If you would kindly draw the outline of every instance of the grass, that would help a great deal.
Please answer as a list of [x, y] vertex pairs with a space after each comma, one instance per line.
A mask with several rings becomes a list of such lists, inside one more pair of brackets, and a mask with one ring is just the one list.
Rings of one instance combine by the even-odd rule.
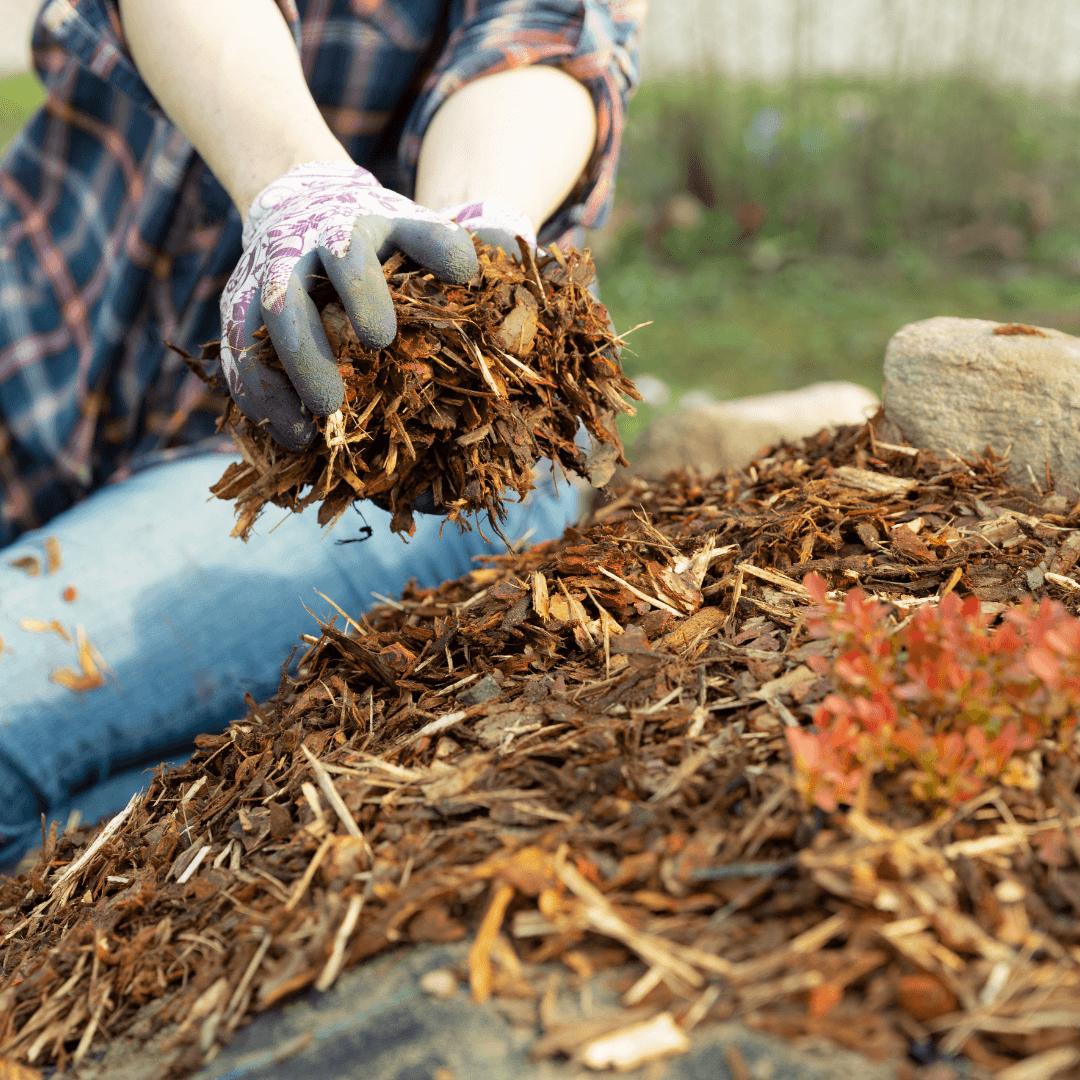
[[[890, 334], [907, 322], [942, 314], [1040, 323], [1080, 334], [1080, 104], [1034, 97], [963, 78], [900, 83], [823, 79], [796, 86], [736, 85], [714, 78], [651, 83], [643, 87], [632, 105], [612, 222], [594, 238], [605, 301], [620, 330], [653, 319], [629, 339], [625, 365], [631, 373], [659, 376], [672, 390], [672, 405], [645, 406], [623, 426], [629, 438], [693, 389], [719, 399], [794, 387], [825, 379], [849, 379], [881, 392], [881, 359]], [[5, 144], [41, 101], [40, 83], [29, 75], [0, 80], [0, 145]], [[1009, 227], [1020, 246], [1008, 255], [976, 247], [965, 258], [949, 252], [949, 236], [979, 221]], [[740, 240], [737, 219], [750, 205], [765, 221], [752, 237]]]
[[1042, 247], [1080, 246], [1080, 108], [1073, 98], [1047, 98], [961, 76], [913, 81], [817, 79], [781, 85], [732, 83], [717, 77], [656, 81], [643, 86], [630, 109], [619, 195], [636, 208], [657, 207], [666, 197], [690, 185], [723, 211], [751, 201], [768, 213], [762, 233], [793, 249], [872, 254], [886, 252], [905, 242], [933, 249], [946, 231], [985, 218], [1042, 234]]
[[19, 130], [42, 102], [44, 95], [40, 81], [32, 74], [24, 74], [0, 79], [0, 150], [4, 147]]
[[[903, 324], [941, 314], [1037, 323], [1080, 334], [1080, 282], [1056, 272], [1023, 266], [958, 268], [915, 251], [899, 251], [883, 256], [807, 255], [774, 272], [754, 271], [740, 253], [707, 256], [683, 266], [632, 253], [610, 254], [600, 260], [602, 292], [616, 326], [623, 330], [651, 315], [653, 323], [630, 336], [624, 362], [631, 375], [654, 374], [671, 386], [674, 402], [684, 391], [704, 389], [717, 400], [796, 387], [819, 380], [847, 379], [881, 392], [881, 364], [887, 339]], [[662, 410], [642, 405], [638, 417], [623, 420], [623, 436], [631, 438]]]
[[[1038, 99], [960, 78], [895, 85], [822, 79], [798, 88], [681, 80], [644, 85], [632, 105], [612, 222], [595, 237], [602, 293], [620, 330], [653, 318], [629, 339], [625, 362], [630, 373], [659, 376], [679, 395], [695, 388], [719, 399], [794, 387], [824, 379], [850, 379], [880, 393], [882, 353], [891, 334], [907, 322], [943, 314], [1038, 323], [1080, 334], [1080, 110], [1072, 102]], [[628, 438], [669, 405], [660, 410], [646, 406], [622, 428]], [[1013, 246], [1007, 252], [979, 240], [979, 228], [993, 237], [1002, 226]], [[738, 220], [749, 211], [760, 228], [741, 240]]]

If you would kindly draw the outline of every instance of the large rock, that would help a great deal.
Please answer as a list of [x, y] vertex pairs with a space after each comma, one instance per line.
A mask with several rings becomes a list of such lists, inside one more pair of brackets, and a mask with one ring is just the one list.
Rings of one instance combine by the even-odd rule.
[[723, 469], [744, 467], [765, 448], [782, 440], [793, 441], [837, 425], [862, 423], [876, 411], [879, 401], [868, 389], [849, 382], [836, 381], [813, 384], [800, 389], [742, 398], [691, 408], [658, 419], [637, 439], [631, 455], [631, 469], [636, 474], [656, 479], [677, 468], [692, 466], [703, 475], [711, 475]]
[[980, 454], [989, 446], [998, 454], [1010, 453], [1012, 480], [1030, 486], [1032, 472], [1042, 486], [1048, 461], [1053, 476], [1074, 486], [1080, 479], [1080, 339], [1053, 329], [951, 317], [939, 317], [903, 326], [887, 345], [884, 366], [885, 438], [903, 438], [911, 444], [943, 453], [950, 451], [965, 458]]
[[[419, 946], [376, 957], [343, 974], [327, 994], [309, 991], [295, 1001], [260, 1014], [210, 1063], [193, 1075], [191, 1080], [501, 1080], [583, 1080], [604, 1075], [586, 1070], [576, 1061], [530, 1059], [529, 1052], [540, 1033], [537, 1001], [496, 999], [481, 1006], [473, 1003], [464, 985], [443, 1000], [423, 992], [422, 979], [427, 972], [466, 969], [468, 942], [447, 946]], [[737, 1048], [752, 1077], [773, 1080], [891, 1080], [898, 1075], [896, 1061], [874, 1061], [822, 1039], [803, 1038], [798, 1047], [734, 1021], [701, 1024], [692, 1031], [692, 1049], [657, 1070], [654, 1063], [621, 1075], [627, 1080], [648, 1080], [662, 1074], [665, 1080], [717, 1080], [730, 1074], [724, 1063], [728, 1051]], [[592, 981], [589, 1002], [558, 973], [561, 964], [545, 965], [561, 989], [552, 1006], [556, 1018], [568, 1028], [618, 1013], [619, 978], [639, 975], [640, 969], [610, 968]], [[84, 1062], [78, 1075], [86, 1080], [154, 1080], [166, 1072], [171, 1029], [164, 1029], [149, 1046], [134, 1052], [119, 1039], [93, 1062]]]

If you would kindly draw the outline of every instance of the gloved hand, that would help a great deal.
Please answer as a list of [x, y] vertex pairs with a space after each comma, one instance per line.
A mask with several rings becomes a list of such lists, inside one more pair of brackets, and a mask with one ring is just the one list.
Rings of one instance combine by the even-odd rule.
[[523, 237], [535, 252], [537, 244], [536, 231], [528, 216], [513, 203], [495, 199], [488, 199], [456, 204], [442, 208], [438, 214], [458, 223], [485, 243], [502, 248], [511, 257], [518, 258], [517, 236]]
[[[393, 340], [397, 330], [392, 301], [379, 262], [397, 248], [445, 281], [463, 284], [479, 269], [469, 233], [444, 217], [382, 187], [369, 171], [344, 161], [302, 163], [263, 189], [252, 203], [243, 231], [243, 253], [221, 296], [222, 367], [231, 395], [245, 414], [256, 422], [267, 421], [270, 434], [289, 450], [301, 450], [310, 443], [315, 431], [311, 416], [332, 414], [343, 402], [344, 388], [315, 305], [306, 291], [324, 273], [334, 285], [360, 341], [371, 348], [383, 348]], [[256, 331], [264, 323], [289, 379], [254, 360]]]

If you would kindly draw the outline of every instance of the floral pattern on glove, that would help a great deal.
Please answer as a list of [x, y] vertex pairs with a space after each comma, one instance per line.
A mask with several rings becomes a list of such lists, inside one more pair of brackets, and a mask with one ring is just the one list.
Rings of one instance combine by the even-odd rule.
[[497, 229], [514, 236], [522, 236], [534, 250], [537, 245], [537, 234], [529, 217], [516, 205], [507, 201], [495, 199], [486, 199], [455, 204], [441, 209], [439, 213], [442, 217], [451, 219], [473, 233], [483, 229]]
[[406, 218], [445, 225], [446, 218], [382, 186], [368, 170], [347, 162], [319, 161], [301, 164], [268, 185], [254, 198], [244, 226], [242, 238], [243, 253], [221, 296], [222, 366], [230, 389], [236, 396], [239, 386], [238, 358], [245, 347], [245, 327], [251, 302], [261, 288], [261, 305], [278, 314], [282, 309], [289, 280], [300, 260], [320, 247], [341, 259], [347, 254], [358, 217]]

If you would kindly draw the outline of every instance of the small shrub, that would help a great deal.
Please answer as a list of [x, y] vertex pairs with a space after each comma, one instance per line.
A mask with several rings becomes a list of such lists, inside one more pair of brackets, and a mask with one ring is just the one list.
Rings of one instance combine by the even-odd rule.
[[904, 769], [910, 777], [912, 794], [920, 800], [964, 801], [979, 793], [989, 781], [1024, 786], [1028, 775], [1016, 753], [1031, 749], [1039, 736], [1066, 740], [1076, 727], [1080, 698], [1080, 622], [1054, 601], [1028, 602], [1004, 613], [1003, 623], [991, 629], [992, 617], [982, 614], [979, 600], [947, 596], [940, 604], [921, 608], [903, 628], [890, 632], [886, 607], [855, 588], [840, 605], [827, 600], [825, 580], [813, 573], [803, 581], [818, 606], [806, 622], [813, 635], [833, 641], [835, 659], [813, 658], [810, 665], [833, 679], [836, 688], [815, 711], [814, 730], [791, 728], [787, 733], [799, 788], [806, 801], [828, 811], [855, 800], [859, 788], [876, 774]]

